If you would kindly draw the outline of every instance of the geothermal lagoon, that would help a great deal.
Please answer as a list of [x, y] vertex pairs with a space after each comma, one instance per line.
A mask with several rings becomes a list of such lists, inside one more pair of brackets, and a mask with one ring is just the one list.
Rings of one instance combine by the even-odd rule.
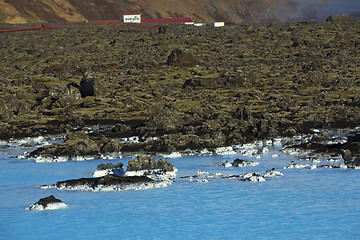
[[[97, 166], [102, 163], [124, 164], [124, 169], [135, 156], [124, 156], [120, 158], [82, 161], [48, 162], [36, 162], [32, 159], [23, 159], [19, 157], [41, 145], [57, 139], [29, 139], [21, 141], [1, 142], [0, 199], [0, 239], [109, 239], [115, 236], [128, 239], [273, 239], [359, 239], [360, 195], [359, 169], [326, 168], [321, 165], [339, 165], [343, 163], [341, 157], [334, 159], [319, 156], [316, 161], [304, 160], [305, 154], [281, 150], [288, 139], [262, 142], [234, 147], [235, 151], [218, 151], [222, 154], [199, 154], [195, 152], [185, 155], [171, 154], [165, 159], [178, 169], [172, 183], [163, 187], [138, 190], [118, 191], [72, 191], [53, 188], [44, 189], [39, 186], [77, 178], [92, 177]], [[25, 210], [32, 204], [51, 194], [65, 203], [66, 207], [54, 210]], [[253, 182], [245, 181], [238, 176], [248, 173], [257, 173], [263, 175], [272, 168], [284, 175], [265, 177], [266, 181]], [[235, 164], [225, 166], [227, 162], [233, 163], [235, 159], [246, 160], [244, 167], [234, 167]], [[302, 168], [288, 167], [295, 164], [307, 165]], [[163, 156], [155, 156], [157, 161]]]

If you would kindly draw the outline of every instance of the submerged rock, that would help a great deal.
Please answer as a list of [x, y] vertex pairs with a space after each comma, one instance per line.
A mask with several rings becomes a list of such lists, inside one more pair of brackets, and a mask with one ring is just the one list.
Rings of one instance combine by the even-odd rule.
[[246, 173], [242, 175], [241, 176], [240, 180], [250, 182], [262, 182], [267, 180], [260, 174], [253, 172], [250, 173]]
[[138, 156], [137, 159], [133, 160], [129, 160], [127, 168], [125, 174], [127, 176], [147, 176], [152, 179], [156, 180], [169, 179], [174, 179], [176, 176], [176, 172], [178, 171], [174, 166], [174, 165], [163, 159], [159, 159], [158, 162], [153, 158], [145, 156]]
[[225, 168], [232, 167], [233, 166], [231, 162], [227, 160], [228, 161], [226, 161], [220, 165], [223, 167], [227, 167]]
[[255, 166], [259, 164], [260, 163], [252, 161], [241, 159], [235, 159], [232, 164], [232, 166], [237, 167], [246, 167]]
[[44, 198], [41, 199], [37, 202], [33, 204], [26, 208], [26, 210], [53, 210], [67, 207], [67, 205], [60, 200], [51, 195], [51, 196]]
[[312, 156], [305, 156], [307, 157], [302, 157], [298, 159], [304, 161], [316, 162], [320, 162], [320, 159], [318, 157]]
[[221, 164], [220, 166], [228, 168], [226, 167], [246, 167], [255, 166], [259, 164], [258, 162], [246, 160], [237, 158], [238, 159], [235, 159], [232, 163], [228, 161], [228, 160]]
[[311, 167], [310, 166], [309, 164], [302, 164], [296, 163], [293, 161], [286, 167], [283, 168], [286, 169], [299, 169], [307, 167]]
[[272, 177], [281, 176], [284, 174], [280, 172], [275, 170], [275, 168], [270, 169], [272, 170], [267, 170], [263, 177]]

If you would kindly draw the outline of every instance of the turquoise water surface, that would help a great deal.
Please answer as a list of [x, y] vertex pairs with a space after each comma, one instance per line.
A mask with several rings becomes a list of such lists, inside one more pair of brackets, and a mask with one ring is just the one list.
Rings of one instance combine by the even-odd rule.
[[[62, 191], [51, 189], [38, 189], [39, 185], [55, 183], [57, 181], [91, 176], [97, 165], [107, 160], [98, 160], [79, 162], [47, 163], [36, 163], [31, 160], [11, 158], [7, 148], [0, 153], [0, 239], [360, 239], [360, 170], [348, 169], [282, 169], [293, 160], [298, 160], [295, 156], [282, 154], [277, 148], [270, 147], [270, 151], [261, 155], [260, 159], [238, 155], [208, 156], [186, 156], [179, 158], [167, 159], [179, 169], [178, 176], [170, 187], [146, 190], [114, 192], [96, 192]], [[240, 174], [252, 171], [262, 173], [273, 167], [282, 172], [284, 176], [273, 178], [265, 182], [244, 182], [237, 179], [215, 179], [206, 183], [192, 182], [180, 177], [196, 174], [198, 168], [211, 173], [220, 172], [225, 175]], [[51, 194], [70, 205], [67, 209], [40, 211], [26, 211], [26, 207]], [[217, 165], [227, 160], [231, 161], [238, 157], [258, 161], [259, 165], [246, 168], [224, 168]], [[125, 165], [130, 158], [121, 158], [110, 162], [122, 161]], [[275, 152], [280, 157], [271, 157]]]

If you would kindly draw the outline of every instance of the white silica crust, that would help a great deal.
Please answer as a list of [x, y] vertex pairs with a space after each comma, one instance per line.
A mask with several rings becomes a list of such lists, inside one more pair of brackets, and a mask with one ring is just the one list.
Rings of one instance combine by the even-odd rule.
[[135, 176], [146, 176], [154, 180], [170, 179], [174, 179], [176, 178], [176, 174], [178, 170], [174, 166], [174, 171], [164, 171], [161, 169], [139, 170], [141, 171], [127, 171], [125, 172], [125, 176], [130, 176], [128, 177]]
[[261, 176], [252, 176], [246, 180], [249, 180], [247, 181], [254, 182], [262, 182], [267, 180], [263, 177]]
[[215, 149], [215, 153], [218, 155], [232, 155], [237, 153], [238, 152], [234, 151], [233, 147], [229, 146], [230, 147], [220, 147]]
[[223, 163], [220, 165], [226, 168], [232, 167], [233, 166], [231, 162], [227, 161]]
[[280, 172], [275, 170], [267, 170], [263, 177], [272, 177], [281, 176], [284, 174]]
[[111, 175], [124, 176], [124, 170], [121, 168], [116, 168], [114, 169], [97, 170], [94, 171], [93, 176], [94, 177], [102, 177], [106, 175], [113, 174]]
[[300, 164], [293, 162], [288, 166], [283, 168], [286, 169], [299, 169], [307, 167], [311, 167], [310, 166], [309, 164]]
[[44, 206], [40, 204], [37, 203], [33, 204], [26, 208], [26, 210], [40, 210], [38, 211], [45, 210], [53, 210], [65, 208], [68, 206], [65, 203], [61, 202], [57, 202], [55, 203], [49, 203], [44, 209]]
[[46, 156], [40, 156], [42, 155], [31, 158], [32, 159], [36, 162], [38, 163], [47, 162], [58, 162], [75, 161], [83, 161], [96, 159], [92, 156], [84, 156], [86, 157], [80, 156], [56, 156], [52, 157]]
[[209, 175], [209, 172], [206, 172], [202, 170], [198, 170], [197, 173], [198, 176], [203, 175]]
[[255, 166], [259, 164], [259, 162], [245, 161], [241, 163], [232, 162], [234, 163], [232, 165], [235, 167], [248, 167]]
[[171, 153], [163, 155], [164, 158], [178, 158], [182, 157], [182, 154], [179, 152], [171, 152]]

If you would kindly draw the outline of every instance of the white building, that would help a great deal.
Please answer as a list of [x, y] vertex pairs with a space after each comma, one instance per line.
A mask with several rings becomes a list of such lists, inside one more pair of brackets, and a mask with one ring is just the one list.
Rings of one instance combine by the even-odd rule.
[[223, 22], [214, 22], [209, 24], [211, 25], [209, 26], [217, 27], [221, 27], [225, 26], [225, 23]]
[[124, 14], [122, 15], [122, 19], [124, 23], [141, 23], [141, 14], [134, 14], [128, 13], [130, 14]]

